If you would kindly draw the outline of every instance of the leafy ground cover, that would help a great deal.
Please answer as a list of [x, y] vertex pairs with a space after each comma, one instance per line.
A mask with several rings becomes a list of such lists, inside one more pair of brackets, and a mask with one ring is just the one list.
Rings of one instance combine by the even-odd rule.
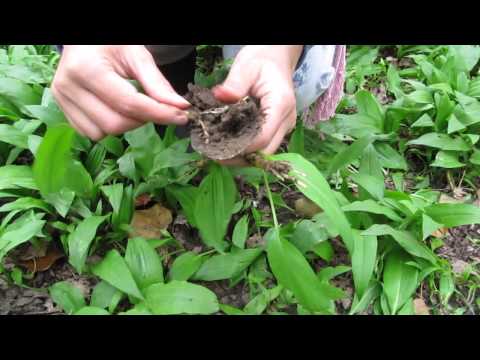
[[[345, 95], [333, 119], [308, 130], [300, 123], [275, 157], [256, 156], [248, 168], [226, 168], [205, 160], [200, 154], [189, 151], [189, 139], [177, 139], [173, 126], [161, 133], [153, 124], [95, 143], [73, 132], [48, 90], [60, 55], [49, 45], [7, 46], [0, 47], [0, 314], [225, 314], [229, 315], [338, 314], [480, 314], [479, 286], [480, 238], [480, 87], [478, 46], [349, 46]], [[209, 87], [225, 78], [230, 64], [219, 58], [219, 46], [200, 45], [196, 84]]]

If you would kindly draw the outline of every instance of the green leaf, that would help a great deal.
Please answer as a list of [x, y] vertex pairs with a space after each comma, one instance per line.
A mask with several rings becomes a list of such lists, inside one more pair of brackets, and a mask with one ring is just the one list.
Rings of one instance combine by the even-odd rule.
[[384, 292], [391, 310], [392, 314], [396, 314], [397, 312], [407, 301], [414, 293], [418, 285], [418, 270], [412, 266], [406, 265], [406, 262], [411, 261], [411, 256], [400, 250], [395, 250], [388, 254], [385, 262], [385, 266], [383, 274], [383, 278]]
[[436, 222], [442, 224], [448, 228], [456, 227], [465, 225], [480, 224], [480, 207], [469, 204], [455, 204], [445, 203], [443, 204], [436, 204], [429, 206], [424, 209], [425, 213]]
[[430, 147], [437, 148], [442, 150], [461, 151], [469, 151], [470, 147], [461, 137], [453, 138], [445, 134], [433, 133], [429, 133], [424, 135], [417, 139], [409, 141], [406, 145], [422, 145]]
[[326, 241], [315, 244], [312, 250], [315, 254], [324, 260], [328, 262], [332, 261], [335, 252], [332, 246], [329, 241]]
[[95, 237], [98, 226], [106, 219], [106, 216], [92, 216], [82, 221], [68, 237], [69, 263], [81, 274], [83, 271], [90, 247], [91, 244]]
[[368, 135], [357, 140], [344, 150], [338, 153], [331, 161], [328, 169], [327, 174], [332, 174], [341, 169], [349, 165], [356, 160], [361, 157], [366, 148], [374, 141], [375, 137], [371, 135]]
[[0, 124], [0, 141], [16, 146], [23, 149], [28, 149], [28, 137], [30, 135], [19, 130], [13, 126], [4, 124]]
[[123, 293], [105, 281], [100, 281], [95, 287], [92, 292], [90, 306], [99, 308], [104, 309], [108, 307], [110, 312], [113, 312], [122, 298], [123, 297]]
[[297, 125], [294, 132], [292, 133], [288, 146], [288, 152], [300, 154], [300, 155], [305, 156], [305, 145], [304, 128], [303, 121], [297, 121]]
[[162, 264], [158, 254], [144, 238], [135, 238], [133, 239], [129, 239], [125, 256], [125, 260], [139, 288], [144, 289], [149, 286], [156, 283], [160, 283], [164, 281]]
[[41, 95], [30, 86], [20, 80], [4, 77], [0, 78], [0, 95], [6, 98], [19, 108], [24, 109], [26, 105], [35, 105], [40, 104], [41, 100]]
[[375, 120], [377, 125], [380, 129], [383, 128], [384, 112], [381, 106], [373, 94], [368, 91], [364, 90], [360, 90], [355, 96], [359, 114], [364, 115], [370, 117]]
[[340, 233], [345, 244], [350, 253], [353, 249], [353, 244], [354, 240], [351, 226], [341, 208], [334, 193], [331, 189], [330, 186], [321, 173], [317, 170], [313, 164], [297, 154], [282, 154], [272, 157], [273, 160], [288, 161], [292, 168], [290, 175], [296, 179], [296, 183], [298, 190], [324, 210], [325, 214], [331, 222]]
[[91, 272], [118, 289], [138, 299], [144, 299], [125, 261], [118, 252], [117, 250], [111, 250], [106, 255], [102, 261], [92, 267]]
[[354, 249], [352, 257], [352, 270], [356, 291], [359, 297], [362, 297], [368, 286], [372, 277], [376, 262], [377, 250], [377, 236], [361, 236], [358, 232], [354, 244]]
[[279, 296], [283, 290], [283, 286], [277, 286], [271, 289], [266, 289], [256, 296], [244, 307], [243, 312], [250, 315], [260, 315], [266, 310], [267, 306]]
[[38, 188], [33, 177], [33, 173], [30, 166], [18, 165], [8, 165], [0, 167], [0, 190], [9, 189], [25, 188], [34, 190], [38, 190]]
[[407, 164], [404, 157], [402, 156], [395, 150], [389, 145], [385, 143], [376, 143], [374, 146], [379, 160], [382, 167], [390, 169], [394, 169], [407, 170]]
[[75, 195], [73, 191], [63, 188], [60, 192], [50, 194], [45, 197], [45, 200], [52, 205], [55, 209], [62, 217], [66, 217], [67, 214], [73, 202]]
[[170, 280], [185, 281], [189, 280], [200, 268], [204, 260], [204, 257], [193, 252], [186, 252], [175, 259], [170, 269], [168, 277]]
[[180, 204], [187, 220], [192, 226], [197, 227], [195, 219], [195, 202], [197, 197], [199, 193], [199, 188], [190, 185], [182, 186], [174, 184], [175, 185], [169, 185], [166, 189], [166, 191], [171, 193]]
[[422, 214], [422, 228], [423, 240], [424, 240], [428, 237], [435, 231], [445, 226], [444, 225], [436, 222], [432, 219], [432, 218], [425, 214]]
[[7, 226], [0, 235], [0, 263], [1, 263], [5, 255], [14, 248], [40, 234], [43, 227], [46, 221], [40, 219], [32, 212], [23, 214], [23, 216], [19, 218], [13, 223]]
[[238, 275], [246, 269], [264, 250], [260, 248], [256, 248], [254, 249], [247, 249], [235, 251], [235, 253], [230, 253], [213, 256], [206, 260], [195, 274], [193, 278], [194, 280], [211, 281], [223, 280], [232, 278]]
[[66, 314], [72, 314], [86, 306], [85, 300], [82, 293], [79, 288], [70, 283], [66, 281], [60, 281], [49, 287], [49, 292], [51, 297], [53, 301], [57, 304], [63, 309]]
[[41, 209], [45, 211], [50, 213], [51, 209], [48, 204], [43, 201], [43, 200], [30, 197], [23, 197], [11, 202], [7, 203], [0, 207], [0, 212], [7, 212], [17, 210], [28, 210], [34, 208]]
[[114, 231], [120, 231], [121, 225], [126, 224], [130, 224], [134, 209], [133, 208], [133, 190], [132, 186], [124, 187], [122, 183], [118, 183], [113, 185], [103, 186], [101, 188], [102, 191], [108, 199], [113, 209], [112, 223]]
[[340, 266], [332, 267], [326, 267], [320, 270], [317, 275], [318, 279], [322, 282], [327, 282], [336, 277], [349, 271], [351, 271], [351, 267], [342, 265], [338, 265]]
[[435, 157], [435, 161], [431, 163], [432, 168], [433, 167], [448, 168], [457, 168], [465, 166], [466, 165], [458, 161], [458, 158], [459, 154], [454, 152], [443, 151], [439, 151]]
[[350, 176], [352, 180], [370, 194], [374, 199], [379, 200], [383, 199], [385, 187], [384, 180], [364, 173], [358, 173]]
[[101, 308], [90, 306], [86, 307], [84, 307], [74, 313], [73, 315], [83, 315], [92, 316], [105, 315], [109, 315], [111, 314], [107, 311]]
[[235, 183], [231, 174], [227, 168], [216, 165], [214, 165], [211, 171], [203, 180], [199, 188], [199, 193], [196, 198], [195, 204], [194, 217], [202, 239], [206, 245], [213, 247], [220, 252], [225, 249], [226, 245], [224, 240], [234, 207], [237, 191]]
[[369, 145], [364, 151], [360, 160], [359, 172], [367, 174], [375, 177], [382, 178], [384, 177], [383, 174], [382, 164], [379, 159], [379, 154], [373, 145]]
[[109, 135], [99, 142], [102, 146], [104, 146], [107, 151], [116, 156], [119, 157], [124, 153], [124, 147], [122, 141], [118, 138], [111, 135]]
[[470, 158], [469, 160], [472, 164], [479, 165], [480, 165], [480, 151], [475, 149], [474, 149], [473, 153]]
[[368, 229], [362, 232], [362, 236], [382, 236], [389, 235], [402, 247], [408, 252], [413, 255], [427, 260], [434, 264], [437, 264], [437, 259], [430, 249], [420, 242], [409, 232], [395, 229], [387, 225], [383, 225], [375, 224]]
[[451, 115], [448, 120], [448, 128], [447, 133], [450, 134], [457, 132], [466, 128], [466, 127], [463, 123], [459, 121], [455, 115], [456, 114], [451, 114]]
[[446, 272], [443, 272], [440, 278], [439, 291], [442, 303], [442, 304], [446, 305], [448, 302], [452, 294], [454, 293], [455, 289], [455, 283], [453, 278], [451, 274]]
[[397, 315], [415, 315], [413, 300], [412, 298], [409, 298], [399, 311], [398, 310]]
[[310, 311], [324, 313], [330, 313], [332, 297], [327, 293], [326, 288], [327, 284], [321, 283], [318, 279], [307, 261], [296, 247], [279, 236], [278, 231], [274, 228], [274, 237], [268, 242], [267, 253], [268, 260], [273, 273], [279, 284], [290, 290], [301, 305]]
[[67, 188], [73, 191], [80, 196], [85, 197], [89, 197], [93, 189], [93, 183], [89, 174], [80, 162], [76, 161], [72, 157], [71, 151], [75, 134], [74, 130], [65, 124], [49, 128], [37, 152], [33, 168], [33, 172], [36, 184], [39, 188], [42, 195], [45, 199], [50, 194], [60, 192], [63, 188]]
[[232, 236], [232, 243], [236, 246], [241, 249], [244, 249], [246, 240], [247, 240], [248, 235], [248, 231], [249, 219], [248, 215], [244, 215], [237, 223], [234, 228]]
[[182, 281], [173, 281], [167, 284], [156, 284], [152, 285], [146, 289], [146, 304], [153, 314], [158, 315], [189, 314], [202, 314], [206, 315], [215, 313], [219, 311], [219, 306], [217, 298], [215, 294], [207, 288], [197, 285]]
[[355, 295], [351, 308], [348, 315], [352, 315], [364, 311], [375, 299], [379, 297], [382, 291], [381, 285], [376, 281], [372, 281], [369, 286], [365, 291], [361, 299], [359, 301], [357, 295]]
[[400, 222], [402, 219], [397, 213], [388, 207], [384, 206], [373, 200], [366, 200], [364, 201], [356, 201], [350, 204], [343, 206], [341, 210], [348, 212], [356, 211], [357, 212], [365, 212], [377, 214], [386, 216], [388, 218], [393, 221]]
[[291, 241], [302, 253], [302, 254], [306, 254], [307, 252], [312, 251], [315, 246], [327, 240], [328, 239], [328, 235], [327, 231], [322, 224], [317, 223], [309, 220], [303, 220], [298, 223], [292, 236]]
[[431, 117], [426, 113], [425, 113], [416, 121], [411, 125], [412, 128], [417, 127], [434, 127], [434, 123]]
[[57, 106], [51, 105], [47, 106], [39, 105], [31, 105], [25, 107], [32, 115], [35, 118], [46, 124], [49, 128], [60, 124], [64, 124], [68, 123], [68, 122], [64, 114], [59, 110]]

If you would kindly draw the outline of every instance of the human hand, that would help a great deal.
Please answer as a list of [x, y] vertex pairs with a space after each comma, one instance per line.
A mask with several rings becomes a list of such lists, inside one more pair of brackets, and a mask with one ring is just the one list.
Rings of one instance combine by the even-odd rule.
[[[292, 78], [303, 47], [295, 45], [283, 45], [269, 46], [251, 45], [243, 48], [237, 55], [227, 78], [223, 84], [214, 88], [213, 93], [220, 101], [231, 103], [236, 102], [248, 95], [260, 99], [261, 109], [265, 117], [265, 122], [259, 135], [247, 149], [246, 153], [260, 151], [266, 154], [273, 154], [281, 144], [283, 138], [296, 126], [296, 101], [293, 82]], [[221, 162], [226, 165], [246, 165], [244, 160], [239, 158]]]
[[[186, 114], [183, 110], [191, 106], [185, 99], [176, 93], [157, 67], [152, 56], [143, 45], [123, 45], [119, 46], [109, 45], [73, 45], [65, 46], [51, 89], [54, 96], [71, 124], [79, 133], [97, 141], [110, 134], [118, 135], [141, 126], [150, 121], [160, 124], [171, 124], [182, 125], [188, 122]], [[127, 79], [137, 80], [144, 89], [145, 94], [140, 93]]]

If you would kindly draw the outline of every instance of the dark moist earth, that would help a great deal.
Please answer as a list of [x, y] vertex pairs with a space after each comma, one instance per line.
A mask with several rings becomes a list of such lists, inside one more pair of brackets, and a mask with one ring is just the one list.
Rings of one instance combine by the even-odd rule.
[[228, 104], [218, 101], [213, 95], [211, 90], [197, 86], [189, 83], [189, 91], [185, 97], [192, 105], [189, 110], [189, 118], [190, 122], [192, 147], [198, 152], [211, 159], [216, 160], [228, 160], [242, 154], [252, 142], [259, 133], [263, 120], [259, 105], [259, 101], [250, 97], [241, 100], [235, 104]]

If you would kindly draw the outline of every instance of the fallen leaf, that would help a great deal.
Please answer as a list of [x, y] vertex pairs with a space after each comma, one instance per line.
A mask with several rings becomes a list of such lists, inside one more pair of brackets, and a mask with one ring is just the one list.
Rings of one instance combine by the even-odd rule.
[[46, 253], [45, 256], [39, 257], [34, 257], [30, 259], [26, 260], [20, 261], [19, 265], [24, 267], [31, 273], [42, 272], [46, 271], [51, 268], [54, 263], [65, 256], [65, 254], [55, 247], [51, 247]]
[[131, 237], [142, 237], [146, 239], [157, 239], [162, 238], [162, 231], [166, 229], [173, 221], [172, 214], [170, 210], [158, 204], [157, 204], [151, 208], [144, 210], [138, 210], [134, 213], [131, 225], [132, 230], [130, 234]]
[[445, 194], [441, 194], [439, 198], [439, 203], [463, 203], [463, 201], [456, 199], [450, 196]]
[[432, 236], [436, 238], [440, 238], [440, 239], [444, 237], [448, 232], [448, 228], [440, 228], [432, 233], [431, 236]]
[[141, 207], [143, 207], [149, 204], [152, 200], [151, 196], [148, 194], [142, 194], [135, 199], [135, 206], [136, 208]]
[[19, 257], [19, 260], [24, 261], [30, 260], [36, 258], [40, 258], [46, 256], [49, 243], [46, 241], [40, 241], [38, 245], [39, 246], [34, 246], [34, 245], [30, 243], [27, 248], [23, 251]]
[[423, 299], [419, 298], [418, 298], [414, 300], [414, 304], [415, 314], [418, 315], [430, 315], [429, 308], [425, 303]]
[[452, 269], [455, 274], [461, 274], [465, 272], [469, 265], [468, 263], [464, 261], [459, 259], [455, 259], [452, 263]]
[[295, 201], [295, 210], [298, 215], [305, 218], [311, 218], [322, 211], [322, 209], [315, 204], [315, 203], [304, 197], [301, 198]]

